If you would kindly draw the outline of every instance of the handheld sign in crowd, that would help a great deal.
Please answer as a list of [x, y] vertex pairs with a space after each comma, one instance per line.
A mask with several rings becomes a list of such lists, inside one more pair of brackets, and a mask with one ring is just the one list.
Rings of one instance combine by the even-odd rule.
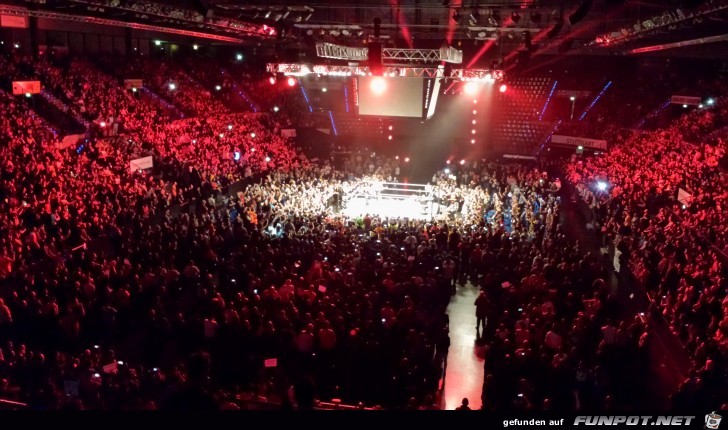
[[134, 173], [141, 170], [149, 169], [153, 167], [153, 156], [144, 157], [130, 161], [130, 172]]

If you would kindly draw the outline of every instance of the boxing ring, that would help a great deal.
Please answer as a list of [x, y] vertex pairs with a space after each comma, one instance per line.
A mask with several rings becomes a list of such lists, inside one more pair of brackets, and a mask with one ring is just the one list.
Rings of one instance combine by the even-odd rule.
[[392, 218], [424, 219], [428, 220], [432, 219], [437, 215], [439, 207], [432, 186], [427, 184], [417, 184], [371, 181], [362, 181], [356, 185], [349, 191], [343, 195], [341, 213], [351, 218], [367, 215]]

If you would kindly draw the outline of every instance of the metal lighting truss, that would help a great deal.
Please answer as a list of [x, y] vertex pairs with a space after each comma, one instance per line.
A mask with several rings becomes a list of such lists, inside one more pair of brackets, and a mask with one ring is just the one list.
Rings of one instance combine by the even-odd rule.
[[[443, 67], [384, 66], [382, 76], [387, 77], [432, 78], [447, 78], [460, 81], [494, 82], [504, 79], [504, 72], [500, 70], [478, 69], [452, 69], [448, 75]], [[269, 63], [266, 70], [270, 73], [278, 73], [288, 76], [305, 76], [309, 74], [317, 74], [325, 76], [373, 76], [368, 66], [326, 65], [311, 65], [287, 63]]]
[[439, 49], [412, 49], [382, 48], [382, 60], [389, 60], [422, 61], [442, 61], [455, 64], [462, 64], [463, 52], [452, 47], [444, 47]]
[[697, 24], [702, 22], [703, 18], [716, 13], [728, 9], [728, 1], [724, 0], [714, 2], [694, 12], [686, 14], [681, 10], [677, 9], [673, 12], [666, 12], [635, 24], [632, 29], [628, 28], [622, 28], [616, 31], [598, 36], [589, 45], [608, 46], [628, 41], [634, 38], [650, 32], [666, 28], [670, 30], [674, 29], [678, 24], [689, 23]]
[[[458, 64], [462, 63], [462, 51], [452, 47], [444, 47], [439, 49], [414, 49], [382, 48], [382, 60], [419, 61], [442, 61], [450, 63]], [[349, 47], [328, 43], [316, 43], [316, 49], [317, 55], [322, 58], [336, 59], [354, 61], [365, 61], [368, 57], [368, 48]]]
[[153, 25], [127, 22], [109, 19], [85, 16], [80, 16], [61, 13], [32, 10], [10, 7], [4, 5], [0, 7], [0, 14], [7, 15], [61, 20], [111, 26], [131, 28], [141, 30], [169, 33], [174, 34], [214, 40], [233, 43], [243, 43], [242, 39], [200, 32], [162, 27]]
[[109, 5], [101, 4], [92, 0], [70, 0], [75, 3], [85, 4], [91, 7], [95, 6], [97, 7], [118, 9], [139, 15], [151, 15], [163, 18], [171, 22], [175, 22], [181, 25], [194, 25], [202, 28], [204, 26], [213, 31], [218, 30], [229, 32], [243, 32], [249, 35], [270, 35], [267, 27], [259, 26], [227, 18], [215, 18], [211, 19], [200, 16], [200, 21], [182, 16], [174, 16], [161, 14], [143, 9], [135, 9], [134, 7], [137, 3], [141, 4], [144, 2], [134, 2], [120, 3], [116, 5]]

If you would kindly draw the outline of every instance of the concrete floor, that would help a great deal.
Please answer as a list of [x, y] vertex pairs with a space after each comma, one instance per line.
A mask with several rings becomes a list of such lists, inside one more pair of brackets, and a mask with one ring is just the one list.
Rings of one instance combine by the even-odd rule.
[[475, 300], [480, 290], [469, 283], [465, 286], [458, 286], [457, 294], [453, 296], [447, 310], [450, 320], [450, 335], [451, 343], [448, 353], [447, 367], [441, 400], [441, 409], [452, 410], [459, 406], [464, 397], [468, 397], [470, 408], [475, 410], [481, 407], [482, 386], [484, 378], [484, 360], [476, 354], [475, 344], [476, 336]]

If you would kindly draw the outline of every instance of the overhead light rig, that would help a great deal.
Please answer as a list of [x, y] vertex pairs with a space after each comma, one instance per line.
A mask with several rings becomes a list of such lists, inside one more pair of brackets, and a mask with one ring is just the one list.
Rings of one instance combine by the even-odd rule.
[[[448, 72], [443, 66], [431, 67], [403, 66], [384, 66], [382, 77], [435, 78], [446, 78], [466, 82], [493, 82], [502, 81], [505, 77], [503, 70], [483, 69], [453, 69]], [[312, 65], [288, 63], [268, 63], [267, 68], [268, 73], [300, 77], [315, 74], [325, 76], [338, 76], [342, 77], [357, 76], [373, 76], [372, 72], [368, 66], [326, 65]]]
[[[463, 54], [461, 50], [449, 46], [438, 49], [418, 49], [382, 48], [382, 60], [413, 61], [441, 61], [449, 63], [458, 64], [462, 63]], [[363, 61], [367, 60], [369, 52], [369, 48], [343, 46], [330, 43], [316, 43], [316, 49], [317, 55], [322, 58], [336, 59], [352, 61]]]
[[676, 30], [679, 25], [696, 25], [702, 23], [703, 19], [719, 12], [728, 10], [728, 0], [713, 1], [708, 5], [691, 12], [685, 12], [680, 9], [676, 9], [673, 11], [668, 11], [637, 23], [631, 28], [625, 27], [613, 32], [599, 35], [594, 40], [589, 43], [589, 46], [600, 46], [605, 47], [617, 45], [653, 32], [663, 30]]
[[121, 27], [187, 36], [237, 44], [242, 43], [243, 39], [209, 33], [186, 30], [139, 23], [87, 16], [83, 16], [63, 13], [33, 10], [2, 5], [0, 8], [0, 14], [4, 15], [42, 18], [109, 26]]

